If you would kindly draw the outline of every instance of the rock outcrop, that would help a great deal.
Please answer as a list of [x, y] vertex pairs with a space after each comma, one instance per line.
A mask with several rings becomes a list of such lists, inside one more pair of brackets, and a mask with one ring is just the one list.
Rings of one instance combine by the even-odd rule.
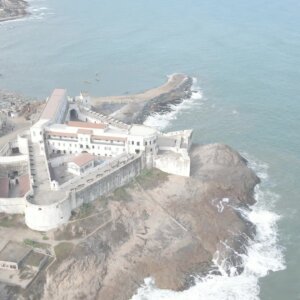
[[10, 20], [23, 17], [28, 14], [27, 10], [28, 4], [26, 1], [22, 0], [0, 0], [0, 22], [3, 21]]
[[151, 89], [139, 94], [118, 96], [102, 97], [94, 97], [92, 102], [95, 110], [101, 112], [105, 111], [106, 113], [111, 114], [115, 118], [121, 121], [129, 124], [134, 123], [143, 123], [149, 115], [157, 112], [160, 113], [164, 113], [170, 111], [170, 104], [175, 105], [190, 97], [192, 93], [191, 89], [193, 84], [193, 79], [185, 74], [174, 74], [169, 77], [167, 82], [161, 86]]
[[74, 245], [64, 260], [58, 262], [48, 270], [46, 282], [40, 297], [44, 299], [100, 299], [113, 300], [130, 299], [145, 277], [153, 277], [158, 287], [179, 290], [183, 289], [192, 284], [191, 275], [205, 273], [210, 269], [214, 255], [219, 252], [219, 258], [227, 260], [239, 267], [239, 260], [235, 253], [244, 252], [244, 245], [251, 236], [255, 228], [240, 215], [238, 207], [248, 208], [254, 201], [253, 194], [255, 185], [259, 183], [259, 179], [247, 166], [246, 160], [228, 146], [216, 144], [202, 146], [196, 145], [191, 149], [192, 165], [192, 176], [188, 178], [168, 175], [157, 170], [149, 171], [137, 178], [134, 183], [111, 195], [105, 199], [111, 220], [79, 244]]

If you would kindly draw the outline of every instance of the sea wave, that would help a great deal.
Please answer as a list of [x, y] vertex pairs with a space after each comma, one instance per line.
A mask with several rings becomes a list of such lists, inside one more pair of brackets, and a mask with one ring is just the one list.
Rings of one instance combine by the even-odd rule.
[[271, 184], [268, 172], [268, 165], [250, 158], [244, 154], [247, 158], [249, 167], [253, 169], [261, 178], [261, 184], [256, 187], [255, 194], [256, 204], [251, 207], [251, 210], [242, 210], [242, 215], [256, 226], [256, 234], [253, 240], [250, 239], [246, 254], [241, 255], [244, 268], [243, 272], [239, 274], [233, 266], [228, 265], [228, 262], [223, 261], [219, 261], [217, 252], [213, 262], [221, 275], [216, 275], [215, 271], [202, 278], [200, 277], [195, 279], [195, 285], [184, 291], [178, 292], [168, 290], [158, 289], [155, 285], [153, 278], [146, 278], [143, 285], [139, 288], [131, 300], [235, 300], [258, 300], [260, 290], [259, 279], [268, 275], [271, 271], [275, 272], [285, 269], [284, 249], [278, 244], [278, 236], [277, 223], [281, 216], [272, 211], [273, 206], [280, 197], [270, 189]]
[[197, 105], [201, 105], [203, 100], [203, 95], [196, 78], [193, 78], [193, 83], [191, 88], [192, 92], [191, 96], [182, 100], [182, 102], [176, 105], [170, 104], [169, 107], [169, 112], [165, 113], [154, 113], [147, 118], [144, 123], [144, 125], [154, 127], [160, 130], [166, 129], [171, 123], [172, 121], [176, 120], [182, 111], [187, 110], [191, 108], [191, 106]]

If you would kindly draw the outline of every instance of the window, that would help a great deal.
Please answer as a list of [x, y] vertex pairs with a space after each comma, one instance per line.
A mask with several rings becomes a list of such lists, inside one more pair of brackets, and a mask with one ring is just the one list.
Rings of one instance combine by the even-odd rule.
[[145, 141], [145, 146], [147, 146], [147, 141]]
[[140, 144], [140, 142], [137, 142], [137, 146], [141, 145]]
[[134, 145], [134, 141], [132, 141], [132, 145]]

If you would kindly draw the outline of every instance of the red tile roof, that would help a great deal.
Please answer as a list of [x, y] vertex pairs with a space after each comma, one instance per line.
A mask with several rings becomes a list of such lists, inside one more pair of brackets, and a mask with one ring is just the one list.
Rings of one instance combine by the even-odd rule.
[[83, 128], [99, 129], [103, 129], [107, 127], [107, 125], [103, 123], [96, 123], [86, 122], [74, 121], [70, 121], [66, 123], [69, 126]]
[[80, 129], [76, 132], [79, 134], [86, 134], [90, 135], [94, 132], [92, 130], [84, 129]]
[[117, 141], [124, 142], [128, 139], [127, 138], [121, 137], [105, 136], [94, 135], [93, 134], [92, 139], [97, 140], [113, 141]]
[[92, 161], [95, 160], [95, 156], [88, 153], [83, 153], [75, 157], [70, 161], [76, 164], [76, 165], [80, 167], [83, 166]]
[[59, 132], [47, 131], [47, 134], [51, 136], [67, 137], [77, 137], [77, 134], [73, 133]]
[[28, 174], [26, 174], [19, 177], [19, 197], [23, 197], [30, 189], [30, 179]]
[[40, 119], [50, 119], [54, 118], [54, 117], [57, 112], [59, 108], [59, 104], [66, 96], [66, 90], [64, 89], [55, 89], [52, 94], [48, 100], [44, 109], [41, 115]]

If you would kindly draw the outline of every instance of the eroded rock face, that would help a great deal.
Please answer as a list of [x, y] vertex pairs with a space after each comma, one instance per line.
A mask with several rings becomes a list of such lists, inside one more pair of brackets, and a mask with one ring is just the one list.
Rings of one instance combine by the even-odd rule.
[[53, 270], [47, 274], [47, 279], [44, 289], [43, 299], [130, 299], [145, 277], [153, 276], [158, 287], [178, 290], [186, 288], [190, 282], [190, 275], [207, 271], [216, 252], [219, 251], [220, 257], [224, 257], [238, 265], [239, 261], [229, 247], [235, 248], [238, 252], [242, 252], [246, 236], [250, 237], [253, 229], [233, 207], [240, 206], [246, 207], [253, 202], [253, 190], [259, 179], [247, 166], [245, 160], [228, 146], [214, 144], [202, 146], [194, 146], [191, 151], [192, 161], [192, 177], [186, 178], [163, 174], [155, 170], [138, 178], [135, 183], [124, 189], [124, 197], [113, 195], [109, 198], [108, 205], [111, 221], [81, 243], [75, 246], [71, 254]]

